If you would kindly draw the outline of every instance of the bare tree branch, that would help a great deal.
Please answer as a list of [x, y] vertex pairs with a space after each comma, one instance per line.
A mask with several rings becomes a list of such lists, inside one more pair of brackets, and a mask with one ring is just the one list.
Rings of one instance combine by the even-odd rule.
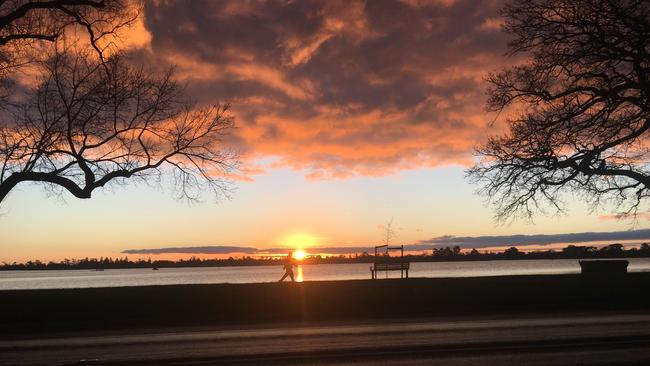
[[[87, 45], [95, 50], [98, 58], [103, 62], [107, 49], [115, 49], [115, 40], [119, 38], [118, 30], [133, 24], [139, 16], [141, 4], [136, 1], [120, 0], [9, 0], [0, 2], [0, 108], [6, 107], [6, 97], [12, 94], [13, 77], [18, 70], [39, 60], [41, 56], [41, 46], [62, 39], [65, 34], [85, 34], [87, 38]], [[75, 29], [82, 30], [75, 33]]]
[[530, 1], [512, 1], [502, 10], [505, 21], [504, 30], [514, 36], [510, 44], [510, 54], [525, 54], [530, 56], [529, 62], [488, 75], [488, 110], [500, 112], [507, 108], [519, 108], [519, 113], [508, 120], [509, 130], [506, 134], [489, 138], [488, 142], [476, 150], [481, 161], [468, 171], [468, 177], [482, 186], [481, 192], [495, 204], [497, 220], [502, 221], [518, 217], [531, 218], [536, 213], [551, 207], [556, 213], [565, 210], [560, 198], [563, 192], [572, 192], [592, 203], [596, 207], [610, 204], [634, 214], [649, 193], [650, 183], [648, 137], [650, 126], [650, 2], [638, 0], [534, 0]]
[[39, 65], [42, 71], [41, 83], [14, 111], [16, 127], [0, 129], [0, 203], [17, 184], [24, 182], [44, 182], [62, 187], [78, 198], [90, 198], [93, 191], [110, 183], [122, 183], [131, 178], [147, 180], [168, 172], [174, 178], [180, 197], [195, 201], [205, 188], [218, 196], [228, 193], [227, 175], [236, 168], [236, 155], [224, 147], [222, 141], [231, 131], [234, 125], [227, 105], [200, 107], [184, 98], [184, 90], [174, 79], [171, 71], [160, 75], [132, 66], [119, 52], [107, 58], [101, 67], [88, 52], [71, 52], [55, 48], [52, 57]]

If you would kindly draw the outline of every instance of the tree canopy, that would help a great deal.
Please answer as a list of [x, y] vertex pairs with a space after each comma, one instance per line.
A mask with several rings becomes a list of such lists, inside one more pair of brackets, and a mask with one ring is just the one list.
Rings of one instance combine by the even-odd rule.
[[[129, 26], [136, 14], [125, 1], [55, 0], [49, 1], [7, 1], [0, 4], [0, 54], [5, 65], [1, 76], [7, 91], [16, 92], [13, 83], [16, 69], [29, 64], [34, 86], [21, 85], [20, 98], [2, 98], [0, 128], [0, 204], [17, 184], [24, 182], [37, 182], [57, 192], [65, 189], [77, 198], [90, 198], [93, 191], [112, 183], [123, 183], [135, 179], [147, 181], [169, 176], [180, 197], [195, 201], [205, 189], [219, 196], [228, 192], [227, 176], [236, 166], [237, 156], [225, 147], [224, 140], [234, 126], [228, 105], [216, 103], [210, 106], [198, 105], [185, 95], [185, 88], [175, 79], [172, 69], [160, 74], [136, 64], [110, 40], [119, 28]], [[70, 27], [80, 26], [87, 39], [86, 45], [71, 45], [58, 39], [65, 37]], [[40, 44], [38, 55], [25, 49], [33, 43]]]
[[481, 185], [481, 193], [487, 195], [496, 208], [496, 219], [503, 220], [520, 217], [530, 218], [537, 212], [545, 212], [549, 207], [560, 212], [566, 209], [561, 197], [568, 192], [589, 201], [595, 207], [606, 207], [619, 210], [624, 214], [636, 213], [650, 194], [648, 131], [650, 127], [650, 2], [639, 0], [534, 0], [509, 2], [501, 11], [505, 21], [503, 29], [513, 37], [509, 44], [509, 55], [525, 58], [524, 62], [489, 75], [486, 79], [489, 83], [487, 109], [507, 117], [507, 132], [490, 137], [486, 143], [478, 148], [479, 162], [468, 171], [468, 177]]

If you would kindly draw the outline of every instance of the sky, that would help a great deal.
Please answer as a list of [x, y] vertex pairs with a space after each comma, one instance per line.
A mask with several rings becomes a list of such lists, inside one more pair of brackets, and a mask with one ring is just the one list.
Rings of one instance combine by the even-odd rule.
[[[227, 102], [232, 105], [237, 128], [227, 143], [241, 154], [241, 170], [233, 179], [231, 196], [217, 201], [206, 193], [201, 203], [191, 204], [175, 200], [169, 187], [134, 184], [96, 191], [91, 200], [79, 200], [69, 195], [51, 197], [38, 185], [21, 184], [0, 206], [0, 262], [108, 256], [219, 254], [236, 248], [214, 249], [219, 246], [241, 247], [240, 252], [294, 247], [357, 248], [373, 246], [382, 240], [386, 225], [392, 218], [396, 242], [420, 249], [457, 243], [466, 248], [508, 245], [533, 245], [537, 248], [584, 241], [629, 240], [627, 231], [650, 228], [644, 215], [636, 222], [616, 219], [607, 211], [592, 212], [579, 198], [566, 196], [569, 212], [561, 216], [537, 216], [534, 223], [518, 222], [498, 226], [492, 218], [493, 212], [463, 175], [475, 159], [472, 150], [488, 136], [503, 131], [503, 124], [485, 110], [485, 74], [522, 61], [506, 55], [508, 36], [500, 31], [499, 1], [413, 0], [395, 1], [163, 1], [147, 2], [140, 20], [123, 38], [132, 58], [157, 70], [174, 65], [177, 78], [187, 85], [187, 93], [201, 103]], [[194, 247], [181, 254], [169, 253], [161, 248]], [[641, 231], [633, 240], [650, 239], [650, 233]], [[530, 240], [516, 235], [548, 235]]]

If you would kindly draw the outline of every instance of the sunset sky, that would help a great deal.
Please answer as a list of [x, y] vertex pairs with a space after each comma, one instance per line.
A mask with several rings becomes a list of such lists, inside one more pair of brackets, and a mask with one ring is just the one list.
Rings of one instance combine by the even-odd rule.
[[369, 247], [382, 240], [383, 225], [393, 218], [396, 243], [418, 245], [418, 250], [436, 245], [450, 245], [447, 236], [462, 237], [466, 247], [495, 247], [496, 242], [510, 243], [508, 238], [465, 238], [474, 237], [544, 234], [549, 237], [511, 243], [550, 245], [587, 240], [639, 240], [650, 238], [650, 232], [587, 236], [584, 232], [617, 232], [650, 228], [647, 218], [641, 215], [635, 226], [628, 220], [616, 220], [606, 211], [592, 212], [578, 197], [565, 196], [570, 211], [564, 216], [537, 217], [534, 224], [520, 222], [499, 226], [492, 219], [493, 213], [463, 175], [474, 160], [473, 147], [501, 129], [503, 122], [484, 110], [486, 73], [520, 61], [506, 56], [507, 36], [500, 31], [499, 1], [412, 0], [396, 1], [163, 1], [147, 2], [140, 23], [130, 30], [124, 40], [133, 58], [158, 70], [173, 65], [190, 94], [201, 103], [231, 102], [238, 127], [229, 144], [241, 154], [241, 173], [234, 176], [231, 197], [217, 202], [208, 194], [201, 203], [191, 205], [174, 199], [170, 188], [144, 185], [116, 186], [96, 192], [91, 200], [79, 200], [71, 196], [51, 197], [38, 185], [21, 184], [0, 207], [0, 261], [42, 260], [123, 255], [124, 250], [177, 247], [230, 246], [262, 249], [296, 247]]

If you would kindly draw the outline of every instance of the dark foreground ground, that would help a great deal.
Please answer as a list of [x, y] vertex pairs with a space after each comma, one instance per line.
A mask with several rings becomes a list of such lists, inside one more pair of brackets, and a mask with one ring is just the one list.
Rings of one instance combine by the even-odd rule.
[[195, 285], [57, 290], [0, 291], [0, 365], [221, 365], [225, 364], [326, 365], [544, 365], [650, 365], [650, 272], [604, 276], [562, 275], [442, 279], [424, 279], [291, 283]]
[[649, 365], [650, 361], [650, 315], [638, 314], [609, 315], [605, 314], [566, 314], [561, 316], [545, 316], [518, 318], [457, 320], [451, 321], [410, 319], [398, 323], [390, 322], [350, 323], [346, 325], [300, 325], [265, 328], [169, 331], [144, 331], [128, 334], [83, 335], [13, 340], [0, 340], [0, 365], [22, 366], [45, 365], [152, 365], [162, 366], [177, 365], [408, 365], [466, 366], [471, 365], [491, 366], [512, 365], [543, 366], [586, 365]]
[[629, 273], [621, 275], [595, 276], [573, 275], [521, 276], [468, 278], [388, 280], [368, 280], [325, 282], [244, 284], [186, 285], [82, 289], [0, 291], [0, 339], [15, 338], [25, 335], [87, 331], [101, 331], [160, 328], [228, 326], [252, 324], [290, 324], [318, 322], [421, 318], [440, 318], [521, 314], [560, 314], [570, 312], [599, 312], [650, 311], [650, 273]]

